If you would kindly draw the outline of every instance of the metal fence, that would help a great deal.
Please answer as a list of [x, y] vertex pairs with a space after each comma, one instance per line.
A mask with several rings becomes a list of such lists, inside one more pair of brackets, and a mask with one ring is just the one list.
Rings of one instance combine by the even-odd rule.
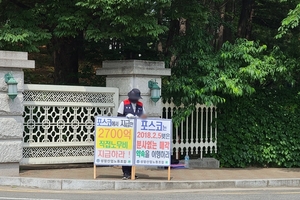
[[22, 164], [41, 164], [64, 163], [89, 162], [93, 162], [94, 150], [94, 116], [98, 115], [103, 116], [109, 116], [116, 115], [116, 108], [118, 107], [119, 93], [118, 88], [96, 87], [70, 86], [46, 85], [25, 85], [23, 94], [24, 96], [24, 115], [23, 152]]
[[[215, 121], [217, 114], [216, 107], [212, 106], [208, 107], [204, 105], [197, 104], [194, 111], [186, 119], [182, 121], [178, 127], [173, 126], [173, 155], [176, 155], [177, 160], [181, 156], [187, 154], [197, 156], [202, 159], [203, 154], [217, 152], [217, 127]], [[171, 119], [175, 111], [183, 107], [177, 107], [172, 103], [165, 102], [167, 103], [162, 104], [162, 117], [164, 118]]]

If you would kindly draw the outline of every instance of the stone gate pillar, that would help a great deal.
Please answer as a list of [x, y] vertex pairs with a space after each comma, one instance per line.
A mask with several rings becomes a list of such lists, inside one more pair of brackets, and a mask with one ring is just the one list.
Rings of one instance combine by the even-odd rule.
[[[24, 86], [24, 74], [22, 69], [31, 68], [35, 68], [35, 62], [28, 59], [28, 53], [26, 52], [0, 51], [0, 176], [19, 176], [19, 163], [22, 158], [23, 125], [23, 94], [22, 94]], [[17, 97], [12, 101], [7, 94], [8, 90], [8, 87], [5, 81], [5, 74], [11, 73], [17, 82]]]
[[150, 90], [148, 87], [148, 81], [155, 80], [161, 89], [161, 76], [171, 76], [171, 69], [166, 69], [164, 62], [160, 61], [133, 60], [117, 60], [115, 61], [104, 61], [101, 69], [98, 69], [96, 75], [107, 75], [106, 82], [106, 87], [115, 87], [119, 88], [120, 97], [119, 99], [119, 103], [123, 100], [127, 98], [127, 93], [133, 88], [137, 88], [141, 91], [142, 101], [148, 116], [151, 117], [161, 117], [162, 109], [161, 100], [155, 103], [150, 99]]

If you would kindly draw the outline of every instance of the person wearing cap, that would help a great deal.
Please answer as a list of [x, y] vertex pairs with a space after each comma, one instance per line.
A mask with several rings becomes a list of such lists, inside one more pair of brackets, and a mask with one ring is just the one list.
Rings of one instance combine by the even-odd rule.
[[[141, 94], [139, 89], [135, 88], [128, 93], [128, 99], [123, 100], [120, 104], [117, 113], [118, 111], [118, 116], [122, 117], [133, 118], [146, 118], [146, 113], [142, 102], [138, 101], [142, 98], [140, 94]], [[122, 166], [123, 176], [123, 178], [121, 179], [125, 180], [130, 179], [132, 166]]]
[[135, 88], [128, 93], [128, 99], [125, 100], [120, 103], [118, 110], [118, 116], [120, 116], [130, 118], [137, 118], [141, 117], [141, 118], [145, 117], [145, 110], [142, 102], [138, 101], [142, 98], [140, 94], [140, 90]]

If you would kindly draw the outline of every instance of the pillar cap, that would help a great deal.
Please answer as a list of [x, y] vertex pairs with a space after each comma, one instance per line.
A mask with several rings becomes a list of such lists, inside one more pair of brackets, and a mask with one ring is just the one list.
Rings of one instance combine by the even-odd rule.
[[102, 68], [98, 69], [97, 68], [96, 74], [99, 75], [106, 75], [110, 76], [111, 75], [116, 76], [133, 75], [137, 75], [166, 76], [170, 76], [171, 74], [171, 69], [166, 69], [165, 67], [165, 63], [162, 61], [157, 61], [137, 60], [118, 60], [114, 61], [104, 61], [103, 64]]
[[35, 68], [35, 61], [33, 60], [28, 60], [28, 53], [26, 52], [7, 51], [0, 51], [0, 67], [3, 68], [19, 68], [30, 69]]

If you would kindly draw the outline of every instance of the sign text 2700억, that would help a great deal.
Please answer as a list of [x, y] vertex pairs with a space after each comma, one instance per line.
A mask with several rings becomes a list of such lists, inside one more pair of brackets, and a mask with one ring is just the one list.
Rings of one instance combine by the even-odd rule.
[[114, 117], [97, 117], [95, 126], [96, 130], [95, 141], [95, 159], [94, 163], [97, 165], [133, 165], [133, 152], [134, 130], [134, 120], [130, 119]]

